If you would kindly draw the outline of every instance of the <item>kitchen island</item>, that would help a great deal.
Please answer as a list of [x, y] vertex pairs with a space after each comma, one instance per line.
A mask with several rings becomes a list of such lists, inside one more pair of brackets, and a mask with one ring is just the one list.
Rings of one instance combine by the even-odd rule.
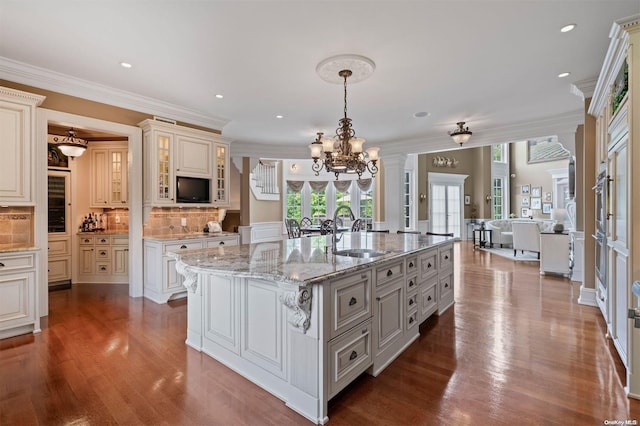
[[328, 401], [365, 371], [376, 376], [419, 336], [419, 324], [434, 313], [440, 314], [454, 303], [453, 238], [410, 234], [344, 233], [336, 249], [346, 255], [333, 255], [329, 235], [255, 244], [181, 251], [168, 254], [176, 259], [176, 269], [184, 278], [184, 285], [188, 290], [188, 308], [187, 344], [219, 361], [281, 399], [291, 408], [315, 423], [324, 425], [328, 420]]

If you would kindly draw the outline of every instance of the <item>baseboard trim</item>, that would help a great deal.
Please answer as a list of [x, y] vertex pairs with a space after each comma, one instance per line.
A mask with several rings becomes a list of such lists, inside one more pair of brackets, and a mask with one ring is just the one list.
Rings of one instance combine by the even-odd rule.
[[598, 306], [596, 300], [596, 293], [595, 289], [585, 288], [584, 285], [581, 285], [580, 290], [580, 294], [578, 299], [578, 303], [584, 305], [596, 307]]

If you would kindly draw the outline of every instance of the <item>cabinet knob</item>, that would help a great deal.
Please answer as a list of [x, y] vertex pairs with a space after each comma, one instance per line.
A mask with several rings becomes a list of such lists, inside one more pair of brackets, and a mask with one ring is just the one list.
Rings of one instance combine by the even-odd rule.
[[100, 239], [101, 243], [106, 243], [106, 239], [101, 239], [101, 241]]
[[445, 283], [444, 287], [447, 288], [449, 287], [449, 284], [447, 283]]
[[393, 275], [393, 271], [392, 270], [388, 270], [386, 276], [389, 277]]
[[185, 249], [188, 247], [185, 245], [181, 245], [180, 249], [181, 247], [181, 249]]
[[432, 299], [432, 297], [430, 296], [428, 296], [427, 301], [431, 301]]
[[414, 304], [414, 300], [412, 299], [409, 300], [409, 305], [413, 305]]
[[447, 256], [446, 254], [444, 257], [445, 260], [448, 260], [449, 258], [448, 254]]
[[410, 280], [409, 283], [409, 287], [413, 287], [415, 284], [413, 280]]
[[1, 262], [0, 263], [0, 267], [5, 267], [5, 264]]
[[410, 317], [409, 322], [410, 324], [414, 322], [414, 318], [412, 317]]
[[224, 241], [220, 241], [219, 244], [219, 245], [223, 245], [226, 243]]
[[356, 351], [352, 351], [352, 353], [350, 355], [349, 359], [352, 360], [356, 359], [357, 357], [357, 353]]
[[427, 267], [429, 270], [432, 266], [432, 264], [430, 263], [428, 263]]
[[356, 304], [357, 303], [357, 299], [354, 297], [352, 297], [349, 302], [349, 306], [352, 306]]
[[101, 256], [105, 256], [106, 255], [106, 251], [101, 251], [100, 254]]
[[102, 271], [106, 271], [106, 267], [105, 266], [101, 266], [100, 269]]
[[409, 267], [411, 268], [415, 267], [414, 266], [413, 262], [409, 262]]

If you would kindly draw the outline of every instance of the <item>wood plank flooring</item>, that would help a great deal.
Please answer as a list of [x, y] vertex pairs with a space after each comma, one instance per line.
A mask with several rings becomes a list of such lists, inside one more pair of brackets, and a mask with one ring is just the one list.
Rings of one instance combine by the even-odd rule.
[[[606, 339], [604, 322], [597, 308], [577, 305], [579, 285], [559, 277], [539, 276], [537, 262], [515, 262], [481, 251], [473, 251], [469, 242], [457, 243], [455, 306], [440, 317], [433, 317], [421, 325], [421, 337], [377, 378], [364, 375], [330, 402], [329, 424], [342, 425], [602, 425], [607, 420], [640, 420], [640, 401], [626, 398], [623, 388], [624, 372], [611, 342]], [[129, 299], [126, 286], [100, 285], [75, 285], [71, 290], [50, 292], [50, 314], [41, 334], [20, 336], [0, 341], [0, 425], [138, 424], [187, 425], [260, 425], [311, 424], [274, 397], [217, 362], [184, 345], [186, 330], [186, 301], [159, 305], [143, 299]]]

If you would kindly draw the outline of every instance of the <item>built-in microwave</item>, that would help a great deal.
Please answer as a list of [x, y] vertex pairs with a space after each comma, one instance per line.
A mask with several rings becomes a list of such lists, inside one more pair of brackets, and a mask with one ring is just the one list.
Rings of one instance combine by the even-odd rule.
[[205, 178], [201, 178], [180, 176], [176, 176], [176, 203], [202, 203], [206, 204], [211, 202], [210, 179]]

